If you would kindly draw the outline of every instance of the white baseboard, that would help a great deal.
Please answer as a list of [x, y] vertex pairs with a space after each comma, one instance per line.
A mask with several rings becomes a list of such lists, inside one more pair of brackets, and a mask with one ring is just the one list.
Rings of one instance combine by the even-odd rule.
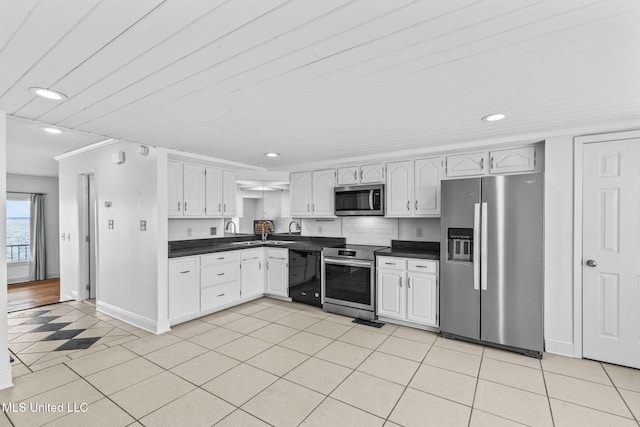
[[7, 277], [7, 284], [10, 284], [28, 282], [30, 277], [26, 276], [14, 277], [16, 276], [12, 277]]
[[139, 328], [155, 334], [159, 334], [167, 331], [170, 329], [163, 330], [159, 330], [158, 322], [128, 311], [97, 300], [96, 304], [96, 308], [98, 311], [130, 324]]
[[575, 358], [574, 348], [574, 344], [570, 342], [545, 339], [545, 351], [551, 353], [555, 354]]

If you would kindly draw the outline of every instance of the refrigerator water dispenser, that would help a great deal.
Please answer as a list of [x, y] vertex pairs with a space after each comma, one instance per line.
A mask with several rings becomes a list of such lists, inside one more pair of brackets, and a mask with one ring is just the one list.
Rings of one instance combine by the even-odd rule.
[[473, 262], [473, 228], [448, 228], [448, 260], [452, 261]]

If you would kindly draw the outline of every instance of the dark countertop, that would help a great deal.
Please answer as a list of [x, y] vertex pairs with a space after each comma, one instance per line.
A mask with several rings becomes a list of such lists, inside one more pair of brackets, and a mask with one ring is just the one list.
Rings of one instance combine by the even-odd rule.
[[440, 259], [440, 242], [426, 242], [408, 241], [392, 240], [392, 244], [390, 248], [388, 248], [376, 251], [376, 256], [384, 256], [410, 258], [436, 260]]
[[[186, 240], [169, 242], [169, 249], [168, 258], [202, 255], [212, 253], [231, 251], [265, 247], [271, 247], [298, 250], [321, 250], [325, 247], [331, 247], [342, 246], [345, 242], [345, 238], [333, 238], [315, 237], [283, 234], [279, 235], [270, 236], [266, 243], [262, 243], [259, 236], [247, 235], [232, 237]], [[274, 241], [286, 241], [292, 243], [282, 244], [271, 243]], [[237, 242], [256, 242], [251, 244], [240, 244]]]

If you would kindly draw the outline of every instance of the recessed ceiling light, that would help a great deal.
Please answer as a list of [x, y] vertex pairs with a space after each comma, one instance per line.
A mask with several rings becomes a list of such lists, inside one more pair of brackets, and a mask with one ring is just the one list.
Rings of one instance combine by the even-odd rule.
[[61, 134], [62, 132], [63, 131], [57, 128], [51, 127], [43, 127], [43, 130], [48, 133], [53, 134]]
[[275, 157], [279, 157], [280, 154], [279, 153], [275, 153], [271, 152], [269, 153], [265, 153], [265, 156], [275, 158]]
[[68, 99], [65, 95], [59, 92], [49, 89], [38, 87], [30, 87], [30, 91], [36, 95], [49, 99], [59, 101]]
[[505, 114], [501, 113], [493, 113], [495, 114], [490, 114], [483, 117], [482, 118], [483, 121], [489, 121], [487, 122], [498, 121], [503, 119], [507, 116]]

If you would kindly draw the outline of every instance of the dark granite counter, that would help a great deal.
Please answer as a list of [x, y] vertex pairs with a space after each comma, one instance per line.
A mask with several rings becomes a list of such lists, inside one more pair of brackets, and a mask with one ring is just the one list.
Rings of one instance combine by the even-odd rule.
[[376, 251], [376, 256], [386, 256], [395, 257], [412, 258], [436, 260], [440, 259], [440, 242], [428, 242], [408, 241], [392, 240], [390, 249], [388, 248]]
[[247, 235], [232, 237], [185, 240], [169, 242], [169, 246], [168, 257], [171, 258], [200, 255], [221, 252], [247, 249], [263, 247], [273, 247], [302, 250], [321, 250], [325, 247], [335, 247], [345, 245], [345, 238], [334, 238], [316, 237], [282, 234], [271, 235], [265, 243], [261, 242], [260, 236]]

